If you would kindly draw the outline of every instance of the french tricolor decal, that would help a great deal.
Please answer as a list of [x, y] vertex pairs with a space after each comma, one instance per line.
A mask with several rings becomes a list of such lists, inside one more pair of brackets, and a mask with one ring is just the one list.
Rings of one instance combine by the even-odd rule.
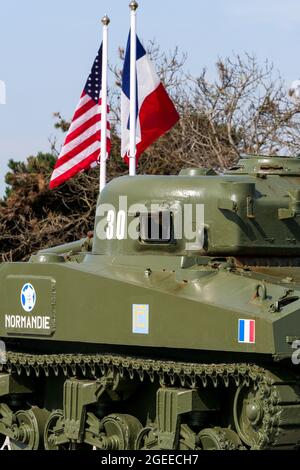
[[239, 319], [238, 322], [238, 342], [243, 343], [255, 343], [255, 320], [243, 319]]

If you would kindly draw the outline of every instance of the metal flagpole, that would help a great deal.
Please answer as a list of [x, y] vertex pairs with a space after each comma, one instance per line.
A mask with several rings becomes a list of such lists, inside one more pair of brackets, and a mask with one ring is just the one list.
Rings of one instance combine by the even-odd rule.
[[106, 14], [102, 19], [103, 29], [102, 56], [102, 80], [101, 97], [102, 101], [101, 108], [101, 144], [100, 167], [100, 194], [106, 184], [106, 169], [107, 147], [107, 81], [108, 59], [108, 27], [110, 20]]
[[136, 118], [137, 120], [136, 111], [136, 45], [136, 11], [138, 7], [138, 3], [135, 1], [131, 1], [129, 5], [131, 12], [131, 22], [130, 55], [130, 140], [129, 163], [129, 175], [134, 176], [136, 173]]

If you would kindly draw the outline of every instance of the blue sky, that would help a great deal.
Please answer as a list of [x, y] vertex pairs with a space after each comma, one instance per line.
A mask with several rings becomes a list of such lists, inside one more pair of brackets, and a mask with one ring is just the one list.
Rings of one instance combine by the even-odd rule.
[[[63, 136], [53, 128], [53, 112], [60, 111], [64, 117], [71, 118], [101, 39], [100, 19], [106, 12], [110, 17], [110, 60], [113, 64], [117, 59], [118, 46], [125, 46], [129, 25], [129, 0], [25, 0], [7, 0], [0, 3], [0, 80], [5, 80], [7, 91], [7, 105], [0, 105], [0, 195], [4, 189], [3, 179], [7, 169], [6, 165], [9, 158], [21, 160], [32, 154], [49, 149], [48, 137], [56, 135], [61, 143]], [[138, 14], [138, 34], [144, 42], [154, 38], [166, 52], [178, 45], [181, 51], [188, 53], [187, 69], [196, 76], [205, 65], [212, 75], [217, 58], [244, 52], [255, 53], [261, 62], [267, 57], [281, 73], [288, 86], [292, 80], [300, 77], [300, 62], [297, 54], [300, 34], [300, 4], [299, 0], [190, 0], [186, 2], [175, 0], [140, 0]]]

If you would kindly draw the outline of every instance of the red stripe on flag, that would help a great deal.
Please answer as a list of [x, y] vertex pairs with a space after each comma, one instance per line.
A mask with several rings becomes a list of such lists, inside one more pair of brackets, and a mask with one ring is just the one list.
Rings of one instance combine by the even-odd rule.
[[[84, 140], [78, 145], [73, 149], [58, 159], [55, 166], [55, 169], [58, 168], [65, 163], [83, 151], [95, 142], [99, 140], [99, 149], [100, 147], [101, 135], [101, 131], [97, 131], [96, 133]], [[107, 138], [107, 153], [109, 153], [111, 148], [111, 142], [109, 138]]]
[[111, 138], [109, 137], [107, 137], [106, 150], [106, 151], [108, 155], [111, 151]]
[[[142, 152], [157, 139], [173, 127], [179, 119], [179, 115], [174, 106], [174, 105], [162, 84], [160, 84], [154, 91], [147, 96], [142, 105], [139, 115], [141, 131], [141, 142], [137, 144], [136, 153], [136, 163], [138, 163], [138, 159]], [[124, 156], [125, 161], [129, 163], [128, 157]]]
[[70, 178], [71, 178], [81, 171], [88, 169], [93, 162], [97, 162], [99, 155], [99, 150], [97, 150], [80, 162], [54, 179], [50, 181], [50, 189], [52, 189], [62, 184]]
[[100, 131], [98, 131], [88, 138], [84, 140], [78, 145], [73, 149], [64, 155], [59, 158], [55, 166], [55, 169], [60, 167], [62, 165], [83, 151], [95, 142], [100, 140]]
[[97, 123], [101, 118], [100, 114], [95, 111], [95, 115], [88, 120], [84, 122], [76, 129], [72, 132], [68, 134], [67, 134], [64, 145], [68, 144], [70, 142], [86, 131], [89, 128], [93, 125]]
[[249, 342], [251, 343], [255, 343], [255, 320], [250, 320], [249, 331]]
[[74, 121], [80, 117], [94, 106], [98, 106], [93, 99], [89, 98], [91, 99], [75, 111], [74, 115], [72, 119], [72, 123]]

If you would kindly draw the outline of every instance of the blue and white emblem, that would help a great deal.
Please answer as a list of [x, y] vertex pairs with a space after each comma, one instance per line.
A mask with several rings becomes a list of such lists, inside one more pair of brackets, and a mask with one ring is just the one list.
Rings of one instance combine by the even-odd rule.
[[23, 308], [26, 312], [31, 312], [34, 308], [36, 301], [36, 293], [34, 288], [30, 283], [26, 283], [23, 287], [21, 291], [21, 297], [20, 295], [21, 300], [21, 304]]

